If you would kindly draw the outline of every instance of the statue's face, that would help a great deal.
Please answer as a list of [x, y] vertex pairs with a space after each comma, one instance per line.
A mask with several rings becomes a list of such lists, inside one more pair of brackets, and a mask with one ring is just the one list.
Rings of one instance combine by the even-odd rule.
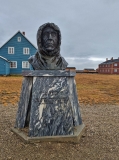
[[57, 30], [56, 32], [53, 28], [49, 27], [47, 27], [43, 30], [42, 39], [42, 44], [43, 46], [46, 50], [47, 51], [49, 52], [52, 51], [57, 47], [58, 43], [58, 35]]

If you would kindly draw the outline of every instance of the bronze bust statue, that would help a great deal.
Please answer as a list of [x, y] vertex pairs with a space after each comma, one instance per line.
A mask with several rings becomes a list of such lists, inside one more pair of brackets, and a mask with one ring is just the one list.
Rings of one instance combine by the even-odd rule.
[[39, 27], [39, 28], [37, 32], [37, 42], [38, 50], [35, 55], [31, 56], [28, 60], [29, 62], [32, 66], [34, 70], [63, 70], [67, 67], [68, 63], [65, 60], [60, 54], [61, 37], [61, 33], [59, 27], [53, 23], [46, 23]]

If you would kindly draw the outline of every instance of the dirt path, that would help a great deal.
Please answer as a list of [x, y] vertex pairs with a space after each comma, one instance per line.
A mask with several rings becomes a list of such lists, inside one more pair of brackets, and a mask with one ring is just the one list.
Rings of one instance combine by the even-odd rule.
[[82, 117], [83, 121], [86, 126], [86, 129], [84, 134], [80, 141], [80, 143], [75, 145], [76, 144], [54, 143], [45, 143], [29, 144], [25, 144], [15, 135], [10, 131], [10, 128], [14, 126], [17, 108], [16, 106], [8, 106], [6, 107], [0, 106], [0, 146], [1, 150], [0, 157], [1, 155], [0, 160], [10, 160], [8, 159], [15, 160], [119, 160], [119, 106], [111, 105], [102, 105], [86, 106], [82, 104], [81, 105], [81, 109]]

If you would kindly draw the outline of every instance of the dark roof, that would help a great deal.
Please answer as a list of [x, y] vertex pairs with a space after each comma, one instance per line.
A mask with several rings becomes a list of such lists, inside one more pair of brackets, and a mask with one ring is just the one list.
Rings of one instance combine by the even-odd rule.
[[92, 70], [90, 71], [94, 70], [93, 71], [96, 69], [87, 68], [84, 68], [84, 70]]
[[108, 60], [104, 62], [100, 63], [103, 64], [111, 64], [117, 62], [119, 62], [119, 57], [118, 59], [114, 59]]
[[11, 62], [9, 60], [1, 56], [0, 57], [0, 58], [8, 62]]
[[74, 67], [67, 67], [67, 69], [77, 69]]

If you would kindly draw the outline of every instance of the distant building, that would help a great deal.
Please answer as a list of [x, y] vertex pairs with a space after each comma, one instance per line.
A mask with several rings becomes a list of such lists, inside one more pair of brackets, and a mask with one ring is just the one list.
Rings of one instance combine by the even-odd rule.
[[21, 74], [22, 70], [32, 70], [32, 66], [29, 64], [28, 59], [30, 56], [34, 55], [37, 49], [26, 37], [24, 31], [23, 33], [19, 31], [14, 35], [5, 43], [1, 46], [0, 51], [0, 75], [17, 74]]
[[89, 68], [84, 68], [83, 72], [96, 72], [95, 69]]
[[83, 70], [76, 70], [76, 73], [83, 73]]
[[67, 67], [66, 70], [68, 70], [73, 71], [71, 70], [75, 71], [77, 69], [74, 67]]
[[76, 70], [76, 73], [99, 73], [94, 69], [90, 68], [86, 68], [82, 70]]
[[107, 57], [106, 60], [106, 61], [100, 64], [99, 63], [98, 73], [105, 74], [119, 74], [119, 58], [117, 59], [113, 59], [113, 56], [109, 61]]
[[99, 68], [97, 68], [96, 70], [97, 74], [99, 72]]

